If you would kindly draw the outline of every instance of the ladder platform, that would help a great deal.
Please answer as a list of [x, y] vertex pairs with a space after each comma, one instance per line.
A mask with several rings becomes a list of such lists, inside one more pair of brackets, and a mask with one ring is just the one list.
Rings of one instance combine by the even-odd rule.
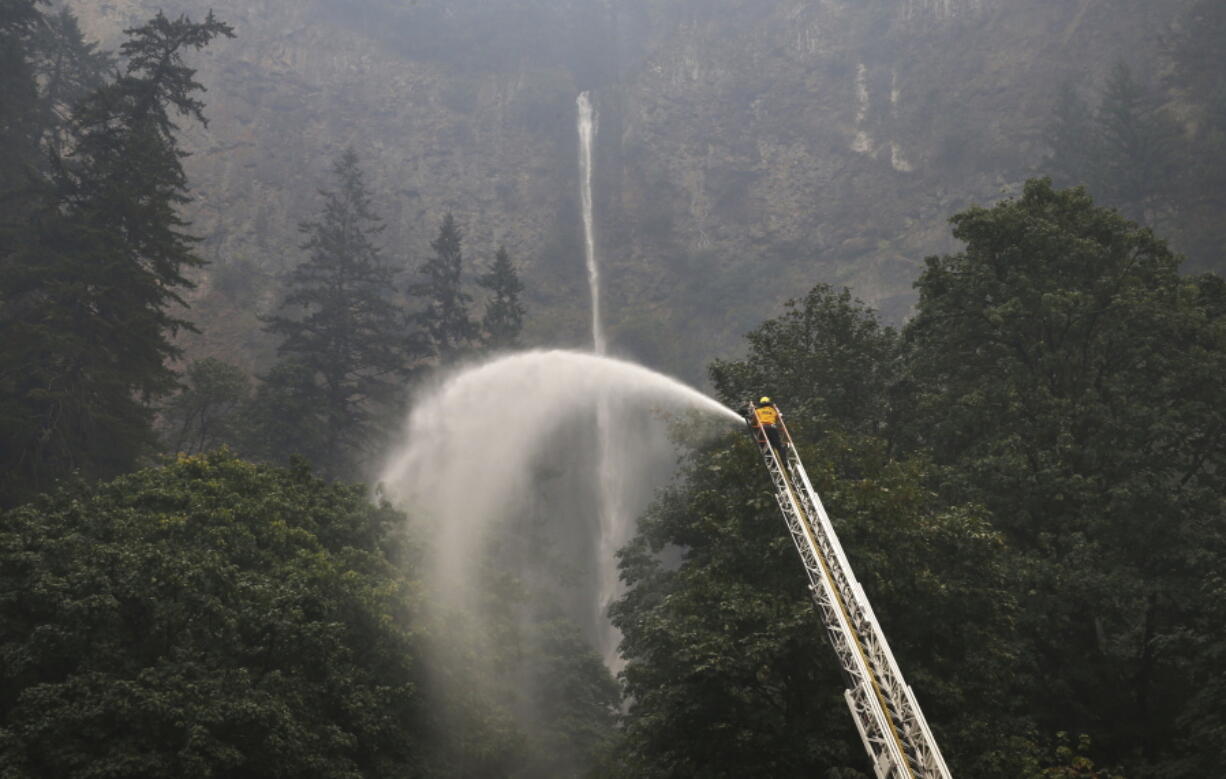
[[834, 529], [797, 453], [779, 408], [771, 404], [779, 447], [771, 446], [765, 423], [759, 423], [755, 405], [750, 402], [746, 417], [774, 486], [776, 499], [810, 582], [810, 591], [848, 685], [844, 696], [878, 779], [950, 779], [948, 768], [911, 689], [904, 680], [865, 593], [854, 576]]

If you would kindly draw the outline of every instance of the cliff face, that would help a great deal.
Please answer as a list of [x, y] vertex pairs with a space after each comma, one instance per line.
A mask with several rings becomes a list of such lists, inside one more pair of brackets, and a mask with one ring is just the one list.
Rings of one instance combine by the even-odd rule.
[[[466, 230], [466, 255], [485, 263], [502, 242], [521, 265], [531, 294], [530, 336], [544, 343], [585, 344], [587, 303], [578, 208], [575, 97], [591, 88], [597, 108], [596, 215], [611, 341], [643, 360], [694, 377], [709, 358], [735, 346], [738, 335], [819, 280], [848, 286], [896, 320], [905, 316], [924, 255], [951, 248], [945, 219], [959, 208], [1013, 191], [1042, 158], [1041, 134], [1060, 80], [1094, 78], [1121, 58], [1151, 73], [1160, 35], [1185, 0], [429, 0], [215, 0], [212, 8], [239, 33], [194, 58], [208, 92], [209, 128], [189, 130], [189, 171], [197, 199], [189, 211], [213, 266], [196, 296], [207, 340], [190, 348], [252, 356], [260, 351], [253, 312], [269, 303], [277, 274], [300, 260], [296, 223], [313, 215], [332, 160], [350, 144], [361, 154], [386, 219], [388, 252], [411, 268], [425, 255], [443, 212], [453, 211]], [[199, 14], [194, 4], [135, 0], [70, 3], [90, 34], [113, 46], [122, 28], [143, 21], [156, 7]]]

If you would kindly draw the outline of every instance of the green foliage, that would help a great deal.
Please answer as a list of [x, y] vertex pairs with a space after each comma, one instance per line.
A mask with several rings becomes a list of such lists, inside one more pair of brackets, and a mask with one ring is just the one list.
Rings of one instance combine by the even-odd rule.
[[1092, 759], [1088, 756], [1091, 750], [1091, 743], [1089, 737], [1083, 734], [1079, 737], [1076, 745], [1071, 744], [1067, 733], [1061, 732], [1056, 734], [1055, 745], [1050, 756], [1040, 762], [1044, 765], [1038, 770], [1029, 772], [1027, 776], [1042, 777], [1042, 779], [1072, 779], [1077, 776], [1087, 779], [1120, 779], [1119, 775], [1113, 772], [1097, 769]]
[[438, 236], [431, 244], [435, 254], [420, 267], [419, 272], [424, 279], [408, 286], [409, 294], [421, 299], [422, 309], [412, 317], [412, 323], [416, 326], [409, 352], [435, 360], [441, 365], [446, 365], [465, 355], [474, 345], [478, 335], [476, 326], [470, 317], [469, 308], [472, 299], [463, 289], [462, 232], [449, 212], [441, 223]]
[[65, 492], [3, 515], [0, 530], [0, 761], [5, 776], [404, 776], [419, 773], [423, 714], [406, 618], [415, 605], [414, 585], [399, 572], [415, 554], [396, 532], [404, 518], [384, 506], [370, 506], [362, 488], [327, 485], [302, 468], [289, 471], [249, 465], [220, 452], [133, 474], [92, 490]]
[[427, 681], [438, 691], [430, 739], [433, 747], [432, 774], [451, 777], [490, 777], [580, 776], [598, 761], [613, 735], [620, 698], [619, 688], [603, 662], [573, 623], [561, 616], [548, 595], [527, 586], [523, 578], [506, 573], [494, 559], [472, 569], [488, 585], [476, 610], [447, 611], [426, 617]]
[[[384, 227], [373, 212], [369, 192], [355, 152], [348, 149], [334, 165], [335, 189], [321, 191], [325, 201], [322, 216], [300, 228], [309, 237], [302, 247], [310, 257], [293, 271], [282, 307], [301, 309], [301, 317], [269, 317], [267, 330], [284, 338], [277, 353], [294, 364], [294, 371], [283, 371], [278, 377], [297, 371], [304, 383], [316, 385], [311, 399], [319, 403], [299, 407], [311, 419], [299, 421], [322, 432], [318, 447], [296, 453], [306, 455], [331, 475], [351, 474], [376, 439], [371, 404], [387, 401], [396, 385], [389, 380], [404, 370], [398, 335], [398, 313], [392, 298], [394, 271], [383, 259], [374, 241]], [[283, 412], [270, 407], [268, 411], [283, 419]], [[295, 452], [282, 450], [281, 457]]]
[[1196, 621], [1180, 634], [1167, 639], [1181, 656], [1188, 658], [1189, 686], [1193, 691], [1177, 716], [1177, 748], [1164, 765], [1166, 776], [1210, 775], [1226, 762], [1226, 683], [1226, 644], [1222, 626], [1226, 624], [1226, 573], [1222, 569], [1219, 555], [1213, 569], [1191, 594], [1201, 606], [1196, 615]]
[[[694, 456], [686, 470], [684, 486], [667, 494], [641, 523], [639, 537], [620, 554], [623, 579], [634, 588], [613, 610], [615, 622], [624, 633], [625, 691], [631, 703], [620, 748], [622, 776], [798, 776], [868, 767], [842, 697], [842, 679], [807, 591], [804, 573], [782, 525], [756, 450], [746, 438]], [[924, 485], [924, 463], [891, 461], [871, 439], [833, 434], [803, 451], [857, 572], [954, 768], [974, 776], [1013, 776], [1019, 756], [1002, 753], [1013, 721], [1007, 703], [1013, 662], [1008, 625], [1014, 607], [1005, 572], [1002, 540], [973, 511], [943, 509]], [[668, 565], [662, 555], [670, 547], [685, 550], [679, 565]]]
[[488, 291], [490, 296], [486, 303], [481, 328], [481, 341], [485, 348], [500, 351], [512, 350], [520, 346], [519, 339], [526, 310], [520, 301], [523, 286], [505, 248], [500, 246], [493, 264], [487, 272], [478, 277], [477, 284]]
[[1098, 95], [1098, 105], [1091, 111], [1072, 83], [1064, 83], [1058, 95], [1053, 115], [1046, 132], [1046, 141], [1051, 151], [1043, 168], [1061, 184], [1085, 185], [1106, 202], [1152, 222], [1160, 211], [1169, 211], [1179, 196], [1175, 183], [1181, 145], [1177, 125], [1164, 114], [1159, 93], [1137, 81], [1129, 67], [1121, 62], [1111, 71]]
[[1226, 257], [1226, 221], [1220, 218], [1226, 203], [1226, 77], [1220, 64], [1220, 53], [1226, 46], [1226, 6], [1215, 0], [1195, 0], [1184, 11], [1175, 34], [1168, 42], [1168, 51], [1173, 67], [1168, 82], [1181, 98], [1192, 104], [1193, 112], [1188, 125], [1190, 140], [1185, 156], [1193, 162], [1184, 175], [1181, 196], [1181, 222], [1188, 224], [1180, 236], [1190, 257], [1199, 261], [1200, 267], [1221, 268], [1222, 259]]
[[1100, 153], [1099, 192], [1108, 202], [1128, 207], [1141, 217], [1159, 204], [1169, 202], [1170, 180], [1175, 168], [1173, 156], [1178, 129], [1162, 114], [1155, 95], [1138, 83], [1127, 65], [1119, 62], [1108, 76], [1096, 117]]
[[570, 621], [558, 617], [553, 619], [540, 618], [531, 625], [523, 656], [525, 669], [530, 676], [530, 695], [523, 703], [522, 709], [542, 724], [538, 732], [533, 763], [525, 776], [575, 776], [583, 774], [612, 737], [621, 700], [619, 687], [602, 660]]
[[[621, 553], [622, 577], [633, 589], [612, 610], [623, 633], [624, 683], [630, 703], [616, 771], [628, 776], [755, 776], [854, 775], [868, 767], [842, 698], [843, 684], [754, 446], [744, 437], [693, 453], [680, 485], [667, 494], [641, 523], [639, 537]], [[711, 373], [725, 403], [768, 392], [784, 406], [790, 428], [804, 446], [801, 454], [824, 497], [858, 575], [955, 769], [974, 776], [1015, 776], [1030, 747], [1009, 735], [1025, 729], [1009, 701], [1017, 663], [1010, 626], [1016, 610], [1006, 548], [979, 510], [942, 504], [926, 485], [937, 474], [923, 458], [893, 459], [875, 432], [882, 429], [889, 414], [886, 384], [896, 371], [897, 336], [849, 294], [821, 285], [750, 335], [751, 353], [743, 362], [716, 362]]]
[[[921, 305], [900, 340], [851, 296], [820, 287], [750, 334], [747, 359], [713, 364], [712, 376], [725, 403], [767, 393], [779, 400], [859, 577], [956, 776], [1181, 776], [1213, 774], [1223, 757], [1223, 590], [1225, 467], [1226, 284], [1217, 276], [1180, 276], [1178, 258], [1148, 230], [1094, 204], [1082, 189], [1057, 191], [1046, 181], [1031, 181], [1020, 198], [954, 216], [954, 235], [967, 244], [961, 254], [930, 258], [918, 285]], [[625, 691], [631, 703], [611, 775], [794, 775], [864, 770], [860, 749], [837, 693], [842, 687], [822, 638], [752, 445], [743, 440], [697, 450], [688, 461], [682, 482], [657, 503], [621, 559], [623, 578], [634, 587], [613, 612], [625, 635]]]
[[1189, 91], [1190, 95], [1208, 109], [1207, 116], [1218, 129], [1226, 131], [1226, 82], [1220, 64], [1221, 47], [1226, 46], [1226, 7], [1215, 0], [1193, 0], [1178, 20], [1179, 28], [1167, 47], [1174, 66], [1173, 82]]
[[[591, 634], [590, 547], [574, 538], [587, 533], [575, 529], [576, 515], [541, 511], [538, 505], [550, 502], [544, 493], [562, 486], [553, 481], [554, 476], [534, 475], [535, 488], [542, 491], [536, 507], [513, 512], [489, 531], [480, 555], [474, 555], [461, 572], [439, 587], [445, 591], [431, 597], [425, 616], [430, 680], [441, 693], [440, 729], [431, 739], [448, 758], [434, 767], [447, 776], [494, 777], [583, 776], [608, 752], [621, 702], [619, 686], [591, 643]], [[562, 462], [573, 462], [574, 449], [562, 448], [555, 455]]]
[[787, 301], [784, 315], [766, 322], [748, 335], [749, 355], [743, 362], [714, 360], [709, 373], [721, 399], [730, 406], [739, 407], [747, 400], [768, 395], [780, 401], [802, 426], [813, 422], [819, 430], [832, 425], [848, 430], [871, 432], [885, 424], [888, 390], [895, 369], [896, 332], [880, 323], [875, 314], [845, 289], [837, 292], [828, 285], [819, 284], [801, 301]]
[[1177, 258], [1152, 233], [1093, 203], [1082, 189], [1055, 191], [1047, 181], [1031, 181], [1021, 197], [989, 209], [973, 208], [953, 218], [955, 236], [967, 243], [964, 253], [931, 258], [919, 282], [920, 308], [905, 330], [913, 404], [900, 416], [948, 469], [942, 482], [949, 500], [983, 502], [1015, 549], [1028, 603], [1022, 623], [1037, 674], [1026, 706], [1046, 733], [1061, 730], [1090, 734], [1100, 757], [1132, 767], [1161, 765], [1178, 753], [1176, 721], [1194, 688], [1187, 670], [1192, 659], [1177, 644], [1190, 631], [1209, 630], [1209, 642], [1226, 637], [1204, 622], [1201, 578], [1219, 569], [1225, 540], [1221, 525], [1226, 422], [1220, 377], [1226, 369], [1226, 334], [1219, 279], [1180, 277]]
[[299, 456], [313, 463], [325, 462], [331, 456], [326, 449], [327, 430], [320, 410], [326, 403], [312, 367], [298, 362], [282, 360], [273, 366], [268, 373], [260, 378], [254, 396], [242, 412], [244, 431], [238, 447], [245, 455], [263, 461], [283, 464], [292, 456]]
[[1084, 185], [1103, 204], [1118, 208], [1131, 218], [1161, 229], [1191, 258], [1194, 267], [1219, 269], [1226, 252], [1226, 222], [1219, 218], [1226, 200], [1226, 83], [1216, 54], [1226, 43], [1226, 15], [1215, 0], [1195, 0], [1178, 16], [1176, 27], [1166, 41], [1167, 66], [1162, 80], [1140, 78], [1122, 61], [1106, 74], [1091, 106], [1082, 97], [1075, 83], [1062, 85], [1044, 136], [1050, 152], [1040, 169], [1060, 185]]
[[0, 504], [42, 489], [73, 469], [90, 478], [113, 475], [131, 467], [152, 442], [152, 415], [146, 401], [171, 391], [175, 377], [166, 362], [179, 353], [170, 337], [191, 325], [171, 311], [184, 303], [178, 292], [191, 286], [183, 273], [200, 264], [177, 210], [188, 198], [172, 113], [203, 121], [202, 105], [194, 94], [202, 89], [182, 60], [186, 49], [200, 49], [217, 35], [231, 36], [230, 28], [211, 17], [197, 24], [184, 17], [172, 22], [160, 14], [145, 25], [131, 30], [121, 50], [128, 63], [124, 72], [76, 105], [68, 134], [71, 157], [54, 159], [54, 180], [42, 189], [32, 217], [10, 231], [0, 261], [0, 316], [6, 337], [0, 343], [0, 435], [7, 443], [1, 459]]
[[22, 205], [13, 196], [23, 186], [28, 168], [38, 164], [38, 88], [33, 61], [35, 47], [33, 42], [43, 17], [39, 10], [42, 0], [3, 0], [0, 4], [0, 202], [10, 214]]
[[1100, 165], [1096, 140], [1096, 128], [1091, 110], [1073, 83], [1065, 82], [1061, 86], [1050, 123], [1045, 132], [1045, 140], [1051, 152], [1045, 161], [1045, 168], [1054, 180], [1064, 185], [1083, 185], [1093, 187], [1097, 185]]
[[63, 143], [68, 140], [73, 109], [82, 100], [103, 86], [114, 65], [115, 58], [111, 53], [99, 50], [96, 44], [85, 40], [76, 18], [65, 8], [47, 18], [39, 25], [34, 40], [34, 63], [41, 84], [40, 97], [45, 115], [42, 120], [44, 141], [57, 155], [65, 154]]
[[186, 371], [186, 382], [182, 390], [167, 403], [161, 415], [164, 442], [170, 452], [193, 455], [217, 448], [224, 444], [235, 445], [239, 439], [241, 413], [248, 398], [250, 382], [246, 374], [239, 368], [214, 358], [193, 361]]

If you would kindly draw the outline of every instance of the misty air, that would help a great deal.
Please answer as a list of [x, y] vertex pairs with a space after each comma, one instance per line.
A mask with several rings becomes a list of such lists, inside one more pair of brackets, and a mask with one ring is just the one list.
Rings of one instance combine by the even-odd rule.
[[1209, 777], [1226, 773], [1226, 3], [1215, 0], [269, 0], [3, 0], [0, 16], [0, 777], [269, 777], [1095, 779]]

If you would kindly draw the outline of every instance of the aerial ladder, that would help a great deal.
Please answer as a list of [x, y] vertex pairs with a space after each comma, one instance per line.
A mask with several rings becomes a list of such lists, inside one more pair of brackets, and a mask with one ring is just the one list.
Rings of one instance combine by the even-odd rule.
[[950, 779], [949, 771], [911, 688], [905, 681], [865, 593], [853, 573], [824, 508], [796, 452], [781, 413], [776, 410], [777, 447], [768, 437], [765, 427], [757, 423], [751, 401], [748, 416], [775, 490], [776, 498], [809, 579], [811, 593], [848, 685], [844, 696], [878, 779]]

